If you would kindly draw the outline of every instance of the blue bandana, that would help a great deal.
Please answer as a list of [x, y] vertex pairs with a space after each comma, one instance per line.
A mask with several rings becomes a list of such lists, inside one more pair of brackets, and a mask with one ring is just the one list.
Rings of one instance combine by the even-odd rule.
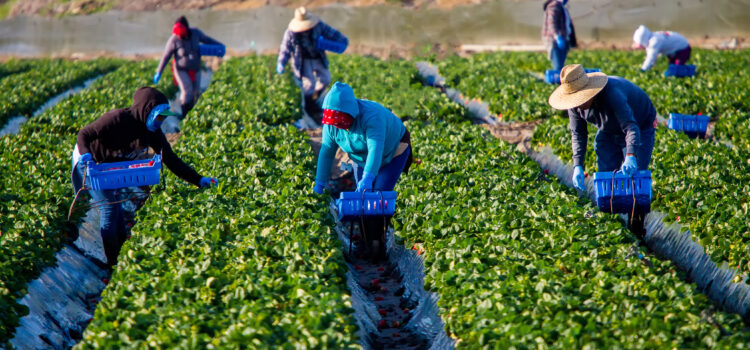
[[163, 121], [156, 121], [157, 116], [161, 114], [165, 110], [169, 110], [169, 104], [162, 104], [154, 107], [151, 111], [148, 117], [146, 125], [147, 129], [152, 132], [156, 132], [160, 127]]

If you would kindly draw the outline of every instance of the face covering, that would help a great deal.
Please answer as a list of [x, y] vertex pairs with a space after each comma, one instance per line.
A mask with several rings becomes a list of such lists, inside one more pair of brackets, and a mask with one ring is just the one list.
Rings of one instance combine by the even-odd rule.
[[188, 28], [183, 24], [178, 22], [174, 24], [172, 32], [176, 35], [183, 39], [187, 37], [188, 33]]
[[348, 130], [353, 123], [354, 119], [351, 115], [343, 112], [330, 109], [325, 109], [323, 115], [322, 123], [325, 125], [332, 125], [337, 128], [342, 129]]
[[154, 132], [158, 131], [162, 124], [164, 120], [157, 120], [157, 117], [164, 111], [169, 109], [169, 104], [162, 104], [154, 107], [149, 114], [147, 121], [146, 126], [149, 131]]

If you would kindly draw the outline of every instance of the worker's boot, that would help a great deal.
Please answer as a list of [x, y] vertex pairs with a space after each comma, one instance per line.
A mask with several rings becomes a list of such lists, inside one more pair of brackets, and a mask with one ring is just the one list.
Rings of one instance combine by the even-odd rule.
[[629, 226], [628, 224], [630, 230], [638, 239], [643, 240], [645, 236], [646, 232], [645, 227], [645, 219], [646, 213], [640, 211], [636, 211], [629, 220]]

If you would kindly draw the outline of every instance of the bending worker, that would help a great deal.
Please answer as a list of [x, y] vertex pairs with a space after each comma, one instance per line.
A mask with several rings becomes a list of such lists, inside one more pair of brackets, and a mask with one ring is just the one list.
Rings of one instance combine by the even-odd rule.
[[352, 88], [344, 83], [336, 82], [322, 103], [324, 108], [322, 146], [319, 154], [314, 192], [322, 194], [328, 179], [337, 148], [341, 148], [354, 161], [358, 192], [367, 190], [392, 191], [402, 172], [406, 173], [411, 165], [412, 157], [410, 134], [400, 119], [389, 110], [377, 102], [355, 98]]
[[[624, 78], [597, 73], [586, 73], [580, 64], [565, 66], [561, 72], [561, 85], [549, 96], [549, 104], [555, 109], [568, 111], [572, 136], [574, 171], [572, 179], [575, 187], [580, 190], [585, 190], [583, 167], [586, 153], [588, 136], [587, 123], [594, 124], [598, 130], [596, 135], [594, 148], [596, 153], [599, 172], [610, 172], [620, 169], [626, 176], [632, 176], [639, 170], [647, 170], [650, 162], [654, 145], [656, 120], [656, 111], [648, 95], [641, 89]], [[645, 234], [643, 223], [647, 210], [637, 208], [631, 221], [631, 231], [641, 237]]]
[[[170, 111], [166, 96], [155, 88], [141, 87], [134, 93], [132, 107], [109, 111], [79, 131], [72, 157], [72, 180], [75, 193], [78, 194], [82, 187], [88, 161], [100, 163], [134, 160], [146, 157], [149, 146], [156, 153], [161, 153], [164, 164], [176, 175], [186, 181], [199, 187], [207, 187], [218, 184], [218, 179], [203, 177], [179, 158], [173, 151], [164, 134], [159, 126], [168, 115], [177, 115]], [[109, 204], [117, 201], [115, 190], [103, 190], [97, 191], [86, 188], [93, 203], [106, 203], [100, 206], [100, 230], [107, 262], [110, 266], [115, 264], [121, 247], [126, 237], [125, 218], [121, 204]]]
[[222, 43], [206, 35], [199, 28], [190, 28], [187, 20], [184, 16], [180, 16], [173, 25], [172, 34], [168, 40], [161, 60], [153, 78], [153, 83], [157, 84], [166, 65], [174, 54], [174, 59], [172, 67], [174, 79], [180, 90], [181, 118], [184, 118], [197, 102], [198, 95], [200, 94], [200, 74], [201, 64], [200, 43], [216, 45], [224, 45]]
[[564, 66], [566, 58], [570, 48], [577, 46], [577, 41], [571, 17], [566, 7], [568, 0], [546, 0], [543, 6], [545, 13], [542, 32], [542, 39], [547, 49], [548, 55], [554, 70], [559, 70]]
[[321, 109], [317, 103], [318, 98], [330, 83], [331, 79], [329, 69], [329, 63], [325, 51], [316, 44], [320, 38], [348, 45], [348, 38], [313, 15], [308, 13], [305, 7], [295, 9], [294, 17], [290, 22], [282, 40], [279, 51], [277, 65], [277, 74], [284, 73], [286, 64], [291, 56], [293, 72], [301, 87], [304, 98], [304, 107], [307, 114], [317, 122], [321, 122]]
[[641, 71], [646, 71], [652, 68], [656, 61], [659, 55], [666, 55], [670, 64], [685, 65], [690, 58], [691, 48], [686, 38], [678, 33], [670, 31], [660, 31], [653, 33], [644, 25], [640, 25], [634, 33], [633, 38], [634, 43], [632, 48], [641, 49], [646, 49], [646, 57], [641, 67]]

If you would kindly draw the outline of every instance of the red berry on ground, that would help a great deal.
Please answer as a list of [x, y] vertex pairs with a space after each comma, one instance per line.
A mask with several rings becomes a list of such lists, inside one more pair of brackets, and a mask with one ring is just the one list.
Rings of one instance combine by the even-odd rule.
[[544, 173], [545, 175], [549, 175], [549, 169], [544, 169]]
[[384, 268], [382, 267], [378, 267], [378, 269], [377, 270], [382, 272], [383, 270], [384, 272]]
[[363, 268], [359, 265], [354, 265], [354, 269], [356, 270], [360, 270]]
[[378, 324], [378, 328], [380, 329], [387, 328], [387, 323], [386, 321], [381, 319]]
[[379, 296], [374, 299], [377, 301], [382, 301], [385, 299], [381, 296]]
[[395, 321], [392, 323], [392, 327], [394, 328], [398, 328], [400, 324], [399, 325], [399, 321]]
[[383, 309], [379, 309], [378, 312], [381, 316], [385, 316], [387, 313], [387, 311]]
[[379, 279], [373, 279], [371, 282], [372, 285], [375, 286], [379, 285], [380, 281]]
[[396, 333], [393, 333], [393, 337], [397, 337], [396, 338], [400, 337], [400, 334], [398, 332], [394, 332]]

